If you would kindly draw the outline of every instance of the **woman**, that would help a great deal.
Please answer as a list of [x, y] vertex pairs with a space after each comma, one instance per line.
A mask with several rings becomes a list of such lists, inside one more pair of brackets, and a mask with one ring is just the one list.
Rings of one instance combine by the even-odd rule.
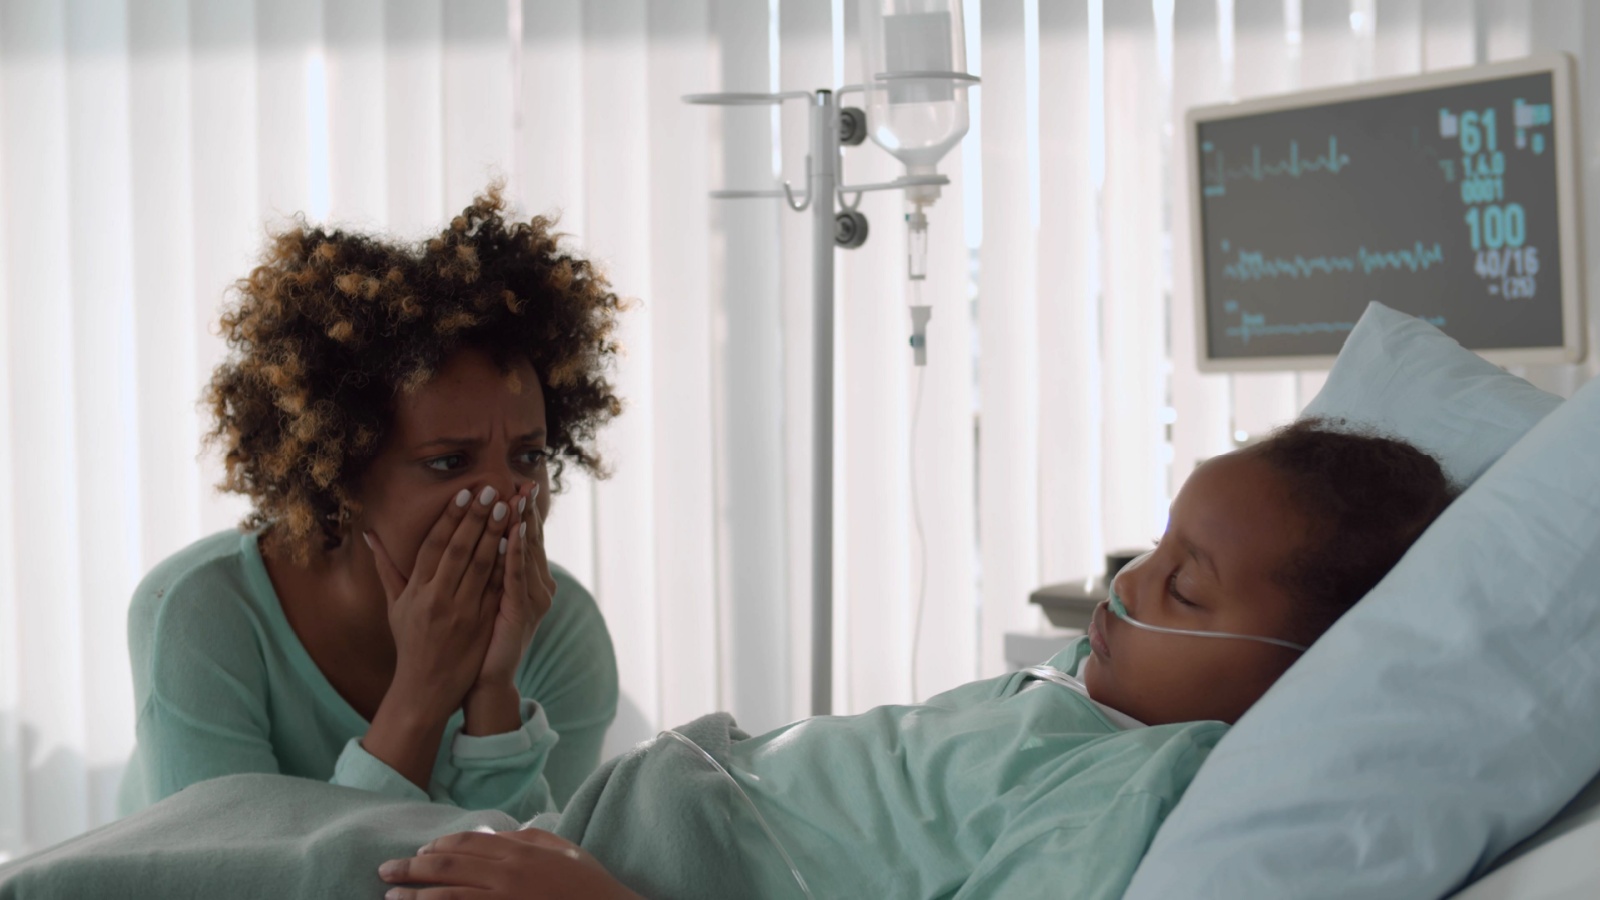
[[550, 220], [506, 221], [497, 186], [420, 247], [302, 224], [274, 237], [260, 266], [236, 286], [238, 300], [221, 321], [233, 354], [215, 372], [207, 395], [228, 471], [222, 487], [251, 497], [254, 509], [239, 529], [202, 539], [159, 564], [137, 588], [128, 617], [139, 741], [118, 802], [124, 815], [204, 779], [241, 772], [278, 772], [408, 798], [503, 811], [519, 819], [560, 807], [595, 766], [618, 700], [615, 661], [606, 625], [586, 589], [544, 558], [542, 540], [551, 484], [567, 460], [600, 476], [594, 436], [622, 408], [604, 374], [617, 349], [610, 339], [621, 303], [593, 264], [560, 250]]

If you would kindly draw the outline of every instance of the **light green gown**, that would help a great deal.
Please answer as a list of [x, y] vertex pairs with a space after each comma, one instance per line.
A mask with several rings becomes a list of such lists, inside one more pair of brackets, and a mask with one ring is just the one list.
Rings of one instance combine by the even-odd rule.
[[[707, 717], [683, 729], [734, 774], [817, 897], [927, 898], [1120, 897], [1153, 836], [1227, 726], [1218, 721], [1135, 728], [1070, 687], [1017, 674], [960, 686], [916, 706], [883, 706], [856, 716], [811, 718], [749, 739], [725, 717]], [[560, 818], [541, 816], [534, 822], [581, 844], [647, 896], [692, 896], [695, 872], [718, 871], [716, 896], [800, 896], [787, 867], [726, 781], [678, 741], [657, 740], [613, 761], [589, 780]], [[1089, 650], [1084, 638], [1049, 661], [1053, 667], [1073, 674]]]

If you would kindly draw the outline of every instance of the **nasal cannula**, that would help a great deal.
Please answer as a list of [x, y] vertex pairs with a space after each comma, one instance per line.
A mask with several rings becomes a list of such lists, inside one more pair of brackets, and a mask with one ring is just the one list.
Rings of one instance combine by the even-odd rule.
[[1180, 629], [1157, 626], [1141, 622], [1133, 618], [1114, 589], [1109, 591], [1108, 606], [1111, 612], [1123, 621], [1133, 626], [1150, 632], [1211, 638], [1220, 638], [1256, 641], [1287, 648], [1302, 653], [1308, 650], [1307, 646], [1275, 638], [1231, 633]]

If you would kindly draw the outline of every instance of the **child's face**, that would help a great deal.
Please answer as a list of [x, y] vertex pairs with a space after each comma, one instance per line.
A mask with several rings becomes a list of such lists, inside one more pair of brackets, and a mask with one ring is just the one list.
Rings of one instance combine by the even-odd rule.
[[[1275, 579], [1307, 538], [1307, 523], [1292, 502], [1287, 485], [1268, 462], [1249, 456], [1230, 454], [1207, 461], [1190, 476], [1171, 505], [1168, 528], [1155, 550], [1121, 570], [1112, 584], [1133, 618], [1148, 625], [1295, 640], [1295, 601]], [[1295, 651], [1261, 642], [1154, 633], [1138, 629], [1119, 619], [1103, 603], [1096, 609], [1091, 628], [1092, 652], [1079, 671], [1092, 698], [1148, 724], [1204, 720], [1235, 722], [1300, 655]]]

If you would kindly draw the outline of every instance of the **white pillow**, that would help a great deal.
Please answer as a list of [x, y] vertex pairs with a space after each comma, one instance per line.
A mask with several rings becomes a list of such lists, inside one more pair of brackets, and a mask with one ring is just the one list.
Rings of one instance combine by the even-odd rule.
[[[1454, 503], [1378, 586], [1328, 632], [1221, 741], [1157, 836], [1125, 895], [1130, 900], [1185, 898], [1437, 898], [1460, 886], [1553, 816], [1600, 768], [1600, 386], [1597, 379], [1543, 420]], [[1389, 370], [1425, 382], [1430, 373], [1399, 362]], [[1433, 423], [1456, 420], [1446, 410], [1416, 410]], [[1455, 471], [1469, 477], [1474, 465], [1457, 458]], [[1381, 409], [1408, 408], [1375, 396]], [[1481, 442], [1466, 441], [1468, 451], [1483, 452]], [[1419, 433], [1397, 421], [1401, 436]]]
[[1373, 301], [1358, 321], [1335, 362], [1325, 385], [1302, 415], [1344, 418], [1405, 439], [1439, 459], [1448, 477], [1460, 487], [1471, 483], [1536, 423], [1561, 403], [1561, 398], [1541, 390], [1495, 366], [1424, 321]]

